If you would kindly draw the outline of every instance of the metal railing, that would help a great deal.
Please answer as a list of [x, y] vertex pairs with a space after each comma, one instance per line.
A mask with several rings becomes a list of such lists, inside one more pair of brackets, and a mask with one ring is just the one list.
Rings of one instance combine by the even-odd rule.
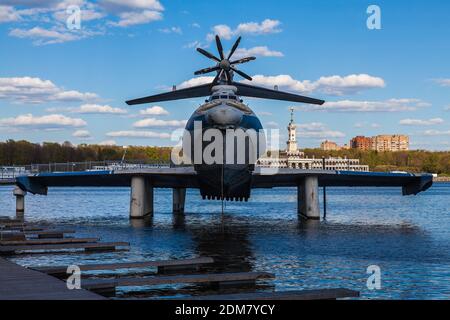
[[69, 162], [61, 163], [34, 164], [19, 166], [0, 166], [0, 180], [8, 180], [15, 179], [16, 177], [40, 173], [70, 172], [93, 171], [102, 171], [106, 170], [115, 171], [128, 170], [126, 171], [139, 170], [149, 168], [163, 168], [170, 167], [170, 161], [161, 160], [151, 161], [131, 160], [123, 161], [106, 160], [104, 161]]

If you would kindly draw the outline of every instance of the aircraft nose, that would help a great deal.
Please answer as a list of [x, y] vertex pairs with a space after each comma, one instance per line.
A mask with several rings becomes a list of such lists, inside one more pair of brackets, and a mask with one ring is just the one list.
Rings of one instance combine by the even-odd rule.
[[234, 108], [228, 107], [219, 107], [208, 112], [208, 120], [212, 123], [220, 125], [235, 125], [241, 122], [242, 118], [242, 112]]

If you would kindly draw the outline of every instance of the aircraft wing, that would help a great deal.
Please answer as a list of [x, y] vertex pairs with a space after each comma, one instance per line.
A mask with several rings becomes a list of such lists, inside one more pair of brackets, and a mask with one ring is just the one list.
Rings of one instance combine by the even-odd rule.
[[[113, 171], [58, 172], [50, 173], [44, 173], [16, 178], [16, 183], [24, 190], [36, 194], [47, 194], [47, 187], [104, 186], [114, 187], [121, 186], [130, 186], [132, 177], [136, 175], [148, 177], [152, 181], [152, 185], [157, 188], [199, 188], [198, 176], [193, 167], [178, 167], [174, 168], [162, 168], [136, 169]], [[319, 186], [340, 187], [338, 186], [357, 187], [367, 186], [376, 187], [401, 187], [404, 195], [416, 194], [428, 189], [433, 183], [431, 174], [394, 173], [372, 172], [339, 171], [329, 170], [306, 170], [282, 168], [278, 169], [272, 169], [256, 168], [252, 176], [251, 188], [296, 187], [307, 176], [317, 176]]]
[[158, 94], [136, 99], [126, 101], [127, 105], [132, 105], [158, 102], [192, 98], [208, 96], [211, 94], [212, 83], [201, 85], [187, 88], [179, 89], [169, 92]]
[[237, 82], [233, 82], [232, 85], [238, 87], [237, 95], [243, 96], [260, 98], [277, 100], [281, 100], [295, 102], [311, 104], [316, 104], [321, 105], [326, 101], [322, 100], [308, 97], [291, 93], [259, 87]]
[[252, 188], [294, 187], [299, 185], [299, 182], [306, 176], [317, 176], [318, 180], [319, 186], [340, 187], [401, 187], [403, 195], [417, 194], [430, 188], [433, 182], [432, 174], [395, 173], [385, 172], [367, 172], [345, 171], [323, 170], [307, 170], [283, 168], [275, 169], [265, 168], [258, 168], [253, 172], [252, 181]]

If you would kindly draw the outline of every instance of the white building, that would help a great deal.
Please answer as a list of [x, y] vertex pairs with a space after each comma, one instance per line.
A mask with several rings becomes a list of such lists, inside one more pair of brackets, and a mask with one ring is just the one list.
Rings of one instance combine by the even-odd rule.
[[296, 126], [294, 122], [293, 113], [294, 109], [291, 107], [291, 119], [288, 125], [288, 138], [286, 150], [280, 152], [278, 157], [272, 157], [274, 156], [266, 157], [264, 156], [258, 159], [256, 166], [260, 167], [281, 168], [289, 168], [309, 170], [331, 170], [354, 171], [369, 172], [369, 166], [360, 164], [358, 159], [351, 159], [336, 157], [330, 157], [321, 159], [319, 158], [311, 158], [305, 157], [305, 154], [299, 150], [296, 140]]

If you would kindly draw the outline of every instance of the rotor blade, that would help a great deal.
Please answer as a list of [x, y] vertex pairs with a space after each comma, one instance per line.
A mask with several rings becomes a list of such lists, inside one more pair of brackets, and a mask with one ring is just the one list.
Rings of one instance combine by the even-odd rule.
[[218, 66], [214, 66], [216, 67], [211, 67], [202, 69], [195, 72], [193, 73], [196, 75], [198, 75], [207, 73], [219, 70], [221, 68]]
[[218, 35], [215, 36], [217, 48], [221, 59], [223, 60], [224, 58], [223, 49], [220, 39]]
[[245, 73], [233, 67], [231, 67], [232, 70], [244, 78], [250, 81], [252, 81], [252, 78]]
[[296, 102], [322, 105], [325, 101], [295, 94], [275, 90], [254, 86], [236, 82], [233, 82], [232, 85], [238, 88], [236, 94], [242, 96], [243, 96], [260, 98]]
[[212, 54], [205, 50], [201, 48], [197, 48], [197, 51], [205, 56], [218, 62], [222, 61], [216, 57]]
[[225, 72], [227, 83], [227, 84], [231, 84], [232, 80], [232, 77], [229, 71], [230, 70], [224, 70]]
[[252, 57], [247, 57], [237, 60], [230, 62], [231, 65], [239, 64], [248, 62], [256, 59], [256, 57], [250, 56]]
[[182, 99], [193, 98], [205, 96], [210, 96], [211, 92], [212, 83], [208, 83], [203, 85], [191, 87], [164, 93], [131, 100], [126, 101], [127, 105], [132, 105], [165, 101], [177, 100]]
[[222, 68], [218, 73], [217, 71], [217, 74], [212, 83], [213, 85], [217, 83], [221, 76], [224, 71]]
[[229, 54], [227, 59], [229, 60], [234, 53], [238, 46], [241, 40], [241, 36], [240, 35], [234, 44]]

